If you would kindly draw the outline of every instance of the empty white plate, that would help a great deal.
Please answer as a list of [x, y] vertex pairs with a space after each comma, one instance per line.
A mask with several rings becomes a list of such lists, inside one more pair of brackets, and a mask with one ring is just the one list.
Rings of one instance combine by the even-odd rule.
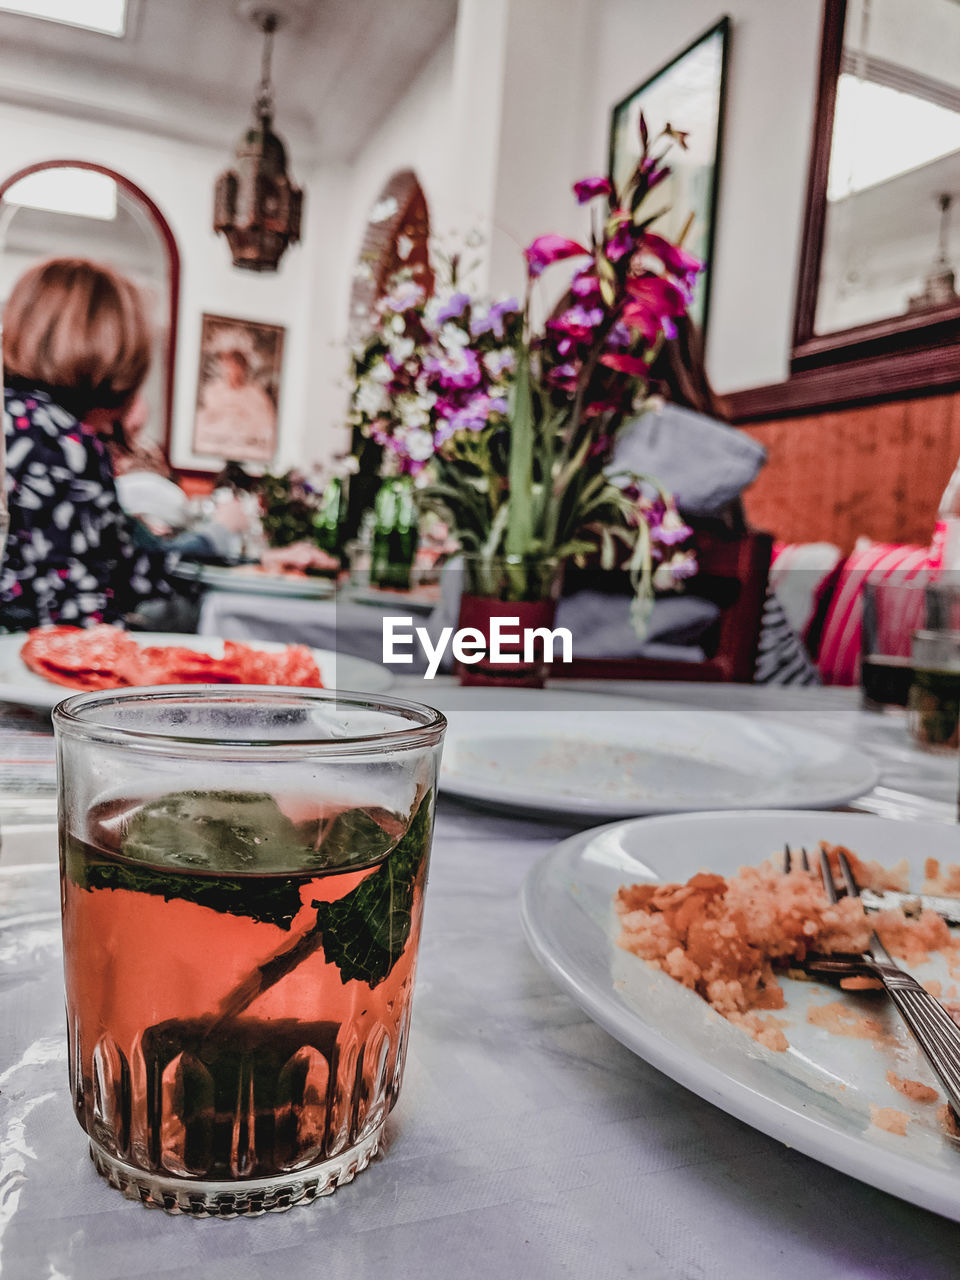
[[445, 744], [441, 784], [448, 793], [499, 807], [602, 818], [711, 809], [762, 808], [825, 808], [846, 803], [876, 786], [880, 773], [868, 756], [839, 740], [781, 722], [735, 713], [608, 697], [588, 700], [550, 690], [469, 690], [486, 696], [487, 709], [461, 701], [447, 709], [449, 728]]

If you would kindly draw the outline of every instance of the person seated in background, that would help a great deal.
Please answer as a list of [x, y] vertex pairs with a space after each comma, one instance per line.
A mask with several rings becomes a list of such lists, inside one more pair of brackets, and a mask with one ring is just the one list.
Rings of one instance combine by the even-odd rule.
[[148, 433], [149, 409], [143, 396], [138, 393], [123, 416], [117, 419], [108, 444], [119, 503], [131, 522], [131, 535], [137, 545], [148, 549], [174, 551], [185, 559], [212, 562], [233, 562], [242, 556], [245, 533], [249, 531], [251, 520], [248, 505], [241, 494], [225, 494], [224, 501], [209, 504], [211, 509], [200, 519], [196, 519], [188, 496], [175, 480], [173, 470], [162, 448]]
[[15, 284], [3, 313], [3, 350], [7, 494], [11, 524], [0, 576], [0, 627], [13, 632], [47, 624], [88, 626], [103, 622], [119, 624], [145, 600], [168, 596], [170, 563], [164, 553], [138, 547], [118, 501], [108, 442], [145, 379], [151, 358], [151, 333], [137, 287], [113, 270], [81, 258], [58, 258], [33, 266]]

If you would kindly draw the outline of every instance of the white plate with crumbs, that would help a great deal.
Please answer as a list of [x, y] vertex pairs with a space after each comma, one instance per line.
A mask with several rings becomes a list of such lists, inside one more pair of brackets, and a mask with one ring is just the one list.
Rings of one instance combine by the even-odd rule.
[[[780, 978], [786, 1007], [773, 1013], [788, 1045], [779, 1051], [763, 1046], [712, 1009], [697, 994], [617, 945], [619, 922], [611, 901], [622, 884], [686, 880], [702, 869], [728, 876], [783, 852], [784, 843], [815, 850], [820, 840], [843, 844], [863, 858], [891, 867], [905, 858], [909, 866], [911, 890], [922, 886], [925, 858], [938, 858], [944, 867], [960, 860], [958, 829], [932, 823], [900, 822], [865, 815], [798, 811], [673, 815], [607, 826], [566, 840], [532, 868], [523, 886], [521, 912], [525, 935], [538, 960], [589, 1016], [634, 1052], [687, 1088], [759, 1130], [852, 1177], [960, 1222], [960, 1142], [947, 1136], [939, 1114], [944, 1098], [930, 1069], [884, 993], [848, 993], [830, 985]], [[929, 961], [911, 970], [924, 983], [939, 983], [943, 999], [960, 998], [960, 968], [955, 958], [953, 975], [943, 954], [933, 952]], [[888, 1080], [888, 1075], [936, 1088], [937, 1098], [923, 1103], [904, 1096]]]
[[502, 808], [609, 819], [646, 814], [746, 808], [828, 808], [846, 803], [875, 787], [880, 774], [870, 758], [840, 740], [784, 723], [723, 711], [687, 708], [641, 700], [597, 699], [578, 702], [575, 695], [553, 691], [474, 689], [461, 692], [487, 696], [485, 708], [461, 697], [458, 708], [450, 707], [440, 786], [450, 794]]

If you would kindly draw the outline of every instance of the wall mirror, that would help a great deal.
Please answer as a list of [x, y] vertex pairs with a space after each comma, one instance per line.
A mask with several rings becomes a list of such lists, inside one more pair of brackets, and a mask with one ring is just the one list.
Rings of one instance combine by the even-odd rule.
[[135, 183], [108, 168], [80, 161], [56, 160], [30, 166], [0, 182], [0, 307], [23, 271], [38, 261], [55, 256], [82, 256], [108, 264], [132, 279], [142, 291], [155, 333], [155, 353], [143, 392], [150, 413], [144, 434], [169, 456], [179, 281], [179, 257], [173, 233], [158, 207]]
[[945, 346], [960, 345], [960, 3], [956, 0], [826, 0], [818, 100], [800, 271], [792, 369], [802, 376], [794, 395], [808, 404], [829, 403], [943, 385], [960, 380], [956, 358], [946, 357]]

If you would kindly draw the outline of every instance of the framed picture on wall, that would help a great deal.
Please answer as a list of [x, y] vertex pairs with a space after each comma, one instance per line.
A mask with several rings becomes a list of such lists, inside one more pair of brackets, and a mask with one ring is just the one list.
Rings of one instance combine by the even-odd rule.
[[194, 454], [241, 462], [270, 463], [276, 450], [279, 399], [285, 329], [281, 326], [215, 315], [203, 314], [198, 381], [193, 437]]
[[656, 225], [669, 239], [679, 237], [691, 212], [694, 217], [683, 246], [706, 263], [697, 284], [690, 313], [702, 331], [709, 315], [710, 267], [713, 249], [722, 134], [725, 80], [730, 21], [726, 16], [613, 107], [609, 143], [609, 173], [619, 189], [627, 181], [640, 153], [639, 120], [642, 112], [653, 139], [667, 124], [687, 134], [687, 150], [673, 149], [670, 159], [671, 174], [658, 191], [670, 212]]

